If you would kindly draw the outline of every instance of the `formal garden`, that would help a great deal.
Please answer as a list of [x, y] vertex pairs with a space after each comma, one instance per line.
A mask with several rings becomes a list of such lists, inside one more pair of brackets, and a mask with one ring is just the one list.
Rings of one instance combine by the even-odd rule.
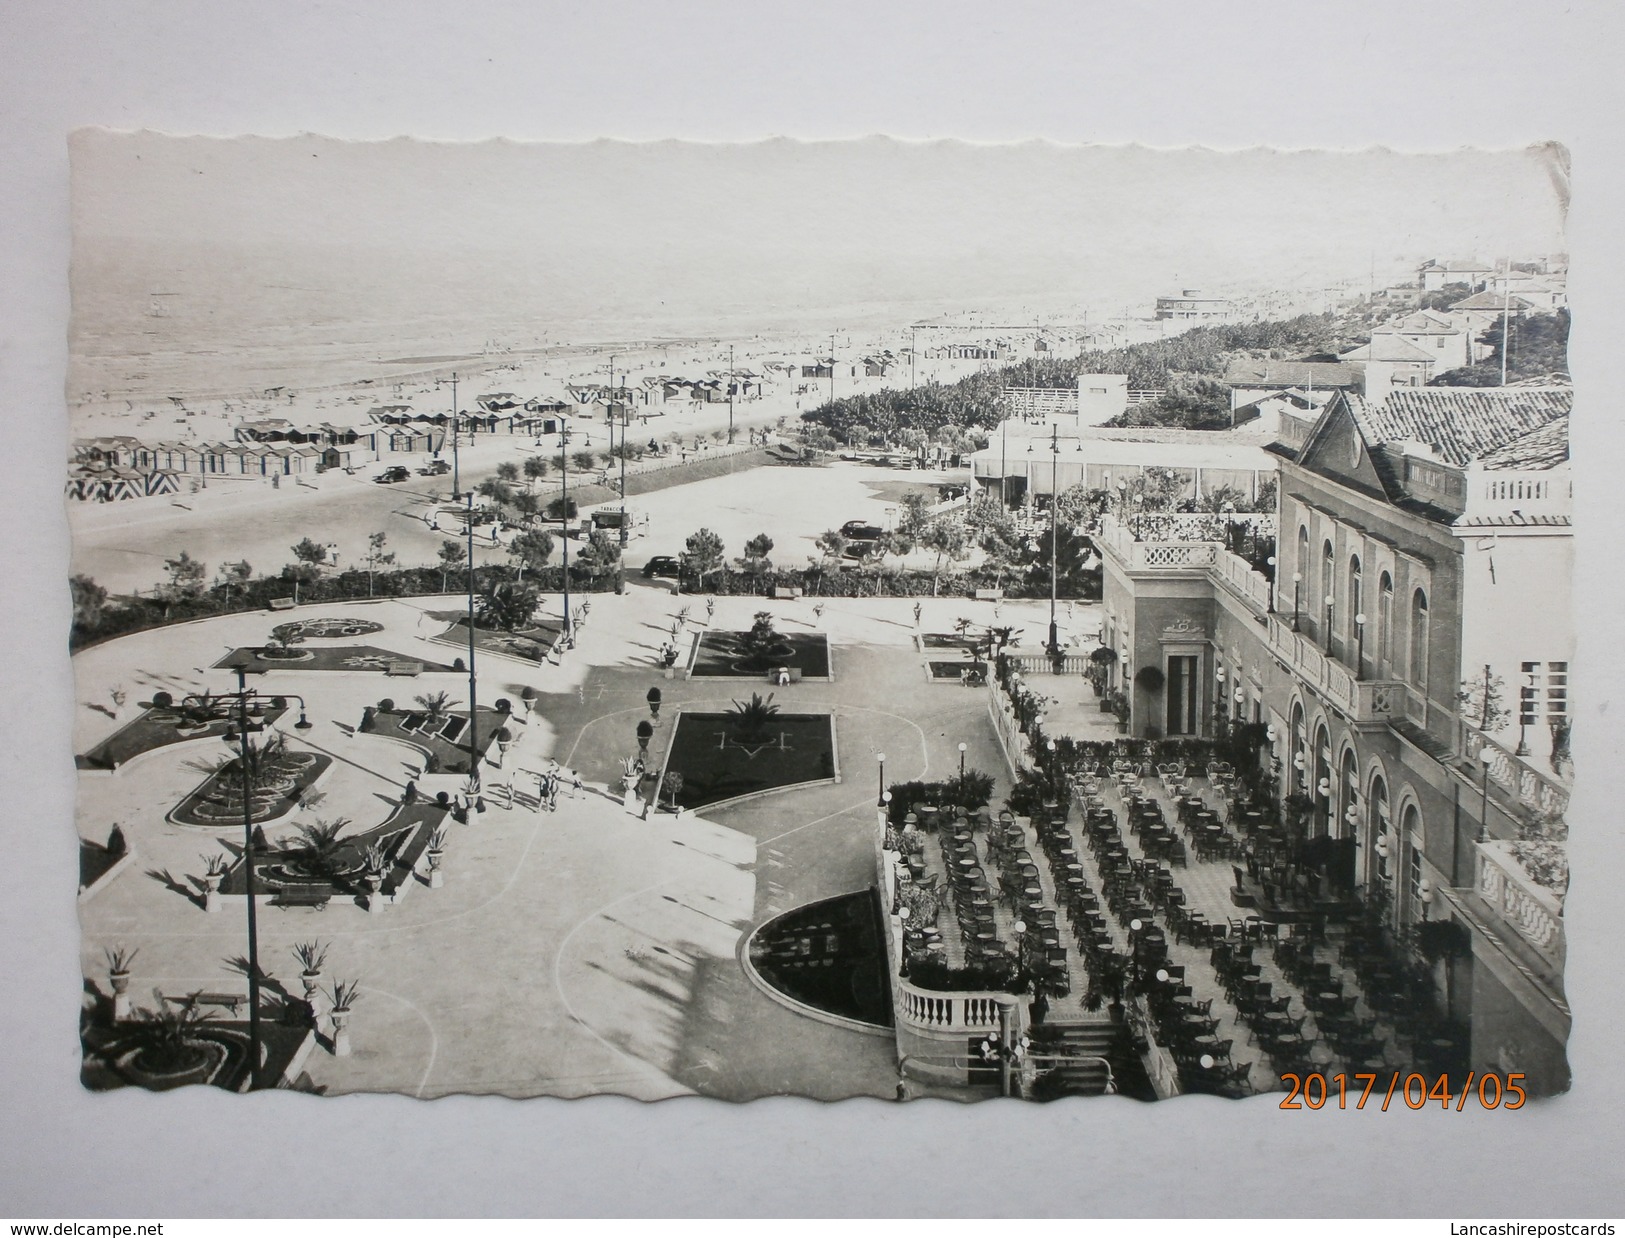
[[[97, 1092], [132, 1086], [160, 1092], [190, 1085], [208, 1085], [237, 1093], [251, 1087], [249, 1026], [246, 1018], [223, 1019], [213, 1010], [193, 1000], [162, 998], [154, 1009], [136, 1009], [130, 1018], [116, 1021], [101, 1018], [90, 1008], [81, 1015], [82, 1086]], [[263, 1079], [279, 1080], [285, 1077], [315, 1037], [312, 1021], [300, 1003], [275, 1003], [259, 1025]]]
[[835, 721], [831, 714], [785, 714], [773, 700], [773, 694], [753, 694], [749, 701], [736, 701], [728, 712], [681, 712], [675, 719], [660, 789], [664, 802], [692, 810], [745, 795], [835, 779]]
[[699, 634], [691, 677], [732, 677], [761, 678], [779, 668], [798, 673], [802, 679], [827, 679], [832, 675], [828, 637], [820, 632], [778, 632], [771, 612], [763, 611], [755, 615], [752, 628], [747, 631], [709, 631]]

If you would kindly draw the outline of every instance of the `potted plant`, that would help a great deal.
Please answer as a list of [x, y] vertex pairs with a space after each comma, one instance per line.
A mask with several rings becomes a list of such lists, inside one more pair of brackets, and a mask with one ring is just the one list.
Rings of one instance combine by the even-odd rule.
[[646, 694], [646, 700], [650, 710], [651, 720], [657, 722], [662, 701], [662, 691], [657, 687], [651, 687]]
[[532, 712], [538, 694], [535, 688], [527, 685], [522, 690], [520, 696], [524, 711], [527, 716]]
[[218, 892], [228, 870], [225, 857], [218, 853], [201, 857], [205, 864], [205, 870], [202, 878], [205, 892], [205, 910], [209, 912], [219, 911]]
[[368, 902], [369, 910], [381, 910], [383, 900], [380, 895], [387, 863], [387, 859], [382, 844], [375, 842], [368, 845], [363, 854], [363, 862], [365, 870], [364, 882], [368, 893]]
[[304, 988], [305, 1000], [313, 1006], [318, 989], [324, 963], [330, 947], [316, 941], [295, 944], [292, 953], [301, 966], [301, 979]]
[[349, 1056], [352, 1051], [348, 1023], [353, 1006], [359, 995], [359, 981], [335, 981], [330, 992], [333, 1033], [332, 1050], [334, 1056]]
[[683, 811], [678, 799], [683, 787], [684, 779], [680, 772], [674, 771], [668, 771], [662, 781], [662, 791], [669, 797], [673, 812], [681, 817]]
[[113, 1016], [115, 1020], [130, 1017], [130, 1006], [128, 992], [130, 977], [130, 965], [140, 948], [129, 949], [121, 946], [104, 950], [109, 972], [109, 980], [113, 993]]
[[1127, 695], [1120, 691], [1112, 693], [1110, 700], [1111, 710], [1118, 718], [1117, 728], [1119, 734], [1127, 734], [1131, 715], [1131, 707]]
[[636, 730], [636, 736], [639, 748], [640, 754], [647, 756], [649, 742], [653, 735], [653, 727], [648, 720], [643, 720], [638, 723]]
[[1109, 646], [1101, 645], [1090, 653], [1090, 678], [1099, 698], [1099, 706], [1102, 713], [1111, 712], [1111, 702], [1110, 695], [1105, 689], [1109, 668], [1119, 659], [1116, 650]]
[[437, 860], [442, 857], [448, 837], [448, 833], [444, 826], [440, 825], [435, 827], [430, 833], [427, 843], [427, 852], [431, 859]]

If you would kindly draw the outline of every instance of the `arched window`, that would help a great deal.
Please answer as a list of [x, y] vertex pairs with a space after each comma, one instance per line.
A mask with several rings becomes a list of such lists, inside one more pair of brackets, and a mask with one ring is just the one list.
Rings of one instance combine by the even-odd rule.
[[1302, 704], [1294, 702], [1292, 709], [1290, 724], [1290, 761], [1292, 769], [1292, 791], [1301, 791], [1306, 787], [1308, 776], [1305, 737], [1305, 718]]
[[1293, 565], [1293, 573], [1303, 584], [1307, 585], [1310, 579], [1309, 538], [1306, 526], [1300, 526], [1298, 532], [1296, 554]]
[[1335, 811], [1335, 802], [1331, 796], [1335, 789], [1331, 784], [1331, 762], [1330, 739], [1328, 729], [1323, 725], [1318, 728], [1315, 740], [1310, 792], [1315, 802], [1315, 833], [1320, 836], [1328, 833], [1328, 819]]
[[1390, 675], [1392, 662], [1393, 584], [1391, 576], [1385, 570], [1380, 577], [1376, 635], [1378, 678], [1385, 678]]
[[[1365, 862], [1366, 886], [1375, 888], [1376, 882], [1371, 879], [1373, 874], [1386, 879], [1385, 861], [1376, 852], [1377, 839], [1383, 834], [1389, 813], [1388, 796], [1385, 780], [1381, 774], [1375, 774], [1372, 779], [1367, 795], [1364, 815], [1365, 829], [1361, 845], [1361, 853]], [[1389, 846], [1394, 843], [1390, 837]]]
[[1404, 866], [1395, 871], [1396, 904], [1403, 909], [1401, 913], [1405, 921], [1419, 920], [1425, 909], [1420, 898], [1421, 852], [1412, 845], [1412, 839], [1423, 837], [1423, 822], [1416, 805], [1408, 805], [1402, 823], [1400, 834], [1395, 843], [1395, 853]]
[[1320, 585], [1320, 590], [1317, 596], [1317, 603], [1323, 603], [1325, 596], [1335, 596], [1335, 554], [1332, 542], [1328, 539], [1323, 545]]
[[1358, 801], [1358, 772], [1354, 752], [1345, 751], [1340, 771], [1336, 818], [1331, 824], [1330, 834], [1335, 838], [1353, 837], [1357, 823]]
[[1351, 648], [1358, 658], [1359, 636], [1356, 618], [1363, 614], [1362, 567], [1358, 554], [1350, 557], [1347, 577], [1346, 626]]
[[1416, 589], [1412, 598], [1410, 622], [1409, 679], [1414, 685], [1425, 692], [1427, 687], [1429, 634], [1429, 618], [1427, 597], [1423, 589]]

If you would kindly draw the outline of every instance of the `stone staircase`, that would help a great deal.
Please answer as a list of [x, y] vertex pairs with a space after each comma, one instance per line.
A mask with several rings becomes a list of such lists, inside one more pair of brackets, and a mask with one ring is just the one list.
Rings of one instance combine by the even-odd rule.
[[1123, 1027], [1115, 1022], [1098, 1020], [1087, 1022], [1048, 1022], [1029, 1028], [1034, 1058], [1106, 1059], [1102, 1061], [1035, 1062], [1037, 1081], [1034, 1087], [1035, 1099], [1050, 1099], [1073, 1095], [1105, 1095], [1109, 1078], [1118, 1094], [1150, 1097], [1152, 1089], [1137, 1056], [1131, 1050]]

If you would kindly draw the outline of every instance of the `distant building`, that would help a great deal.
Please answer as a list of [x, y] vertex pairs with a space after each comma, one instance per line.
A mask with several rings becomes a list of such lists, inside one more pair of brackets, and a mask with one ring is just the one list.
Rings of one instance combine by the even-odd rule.
[[1464, 285], [1470, 292], [1482, 290], [1497, 272], [1493, 266], [1475, 259], [1459, 260], [1441, 260], [1433, 259], [1421, 265], [1417, 273], [1417, 281], [1423, 292], [1439, 291], [1450, 285]]
[[1363, 370], [1361, 392], [1367, 399], [1379, 400], [1393, 389], [1425, 386], [1436, 372], [1442, 372], [1433, 353], [1398, 334], [1388, 333], [1374, 333], [1370, 342], [1340, 355], [1340, 361], [1359, 364]]
[[1160, 428], [1110, 428], [1087, 426], [1064, 429], [1060, 426], [1007, 420], [991, 433], [989, 446], [971, 455], [972, 476], [982, 489], [1000, 492], [1008, 506], [1018, 506], [1035, 496], [1047, 496], [1082, 484], [1088, 489], [1112, 491], [1127, 480], [1154, 467], [1173, 471], [1180, 486], [1178, 497], [1195, 501], [1222, 487], [1231, 487], [1250, 500], [1277, 471], [1277, 458], [1265, 449], [1267, 438], [1254, 434]]
[[1199, 289], [1183, 289], [1179, 295], [1161, 296], [1156, 299], [1155, 317], [1160, 320], [1193, 322], [1223, 320], [1232, 316], [1235, 311], [1234, 303], [1226, 298], [1208, 294]]
[[1363, 381], [1363, 366], [1341, 362], [1329, 362], [1242, 358], [1232, 362], [1222, 381], [1231, 389], [1232, 409], [1287, 388], [1299, 389], [1311, 394], [1332, 389], [1356, 390]]

